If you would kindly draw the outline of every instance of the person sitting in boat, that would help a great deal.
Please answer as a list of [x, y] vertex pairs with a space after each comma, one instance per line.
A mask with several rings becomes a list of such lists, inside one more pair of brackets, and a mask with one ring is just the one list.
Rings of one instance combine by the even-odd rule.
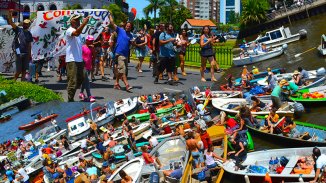
[[175, 132], [171, 135], [174, 136], [183, 136], [184, 137], [186, 135], [184, 129], [183, 130], [183, 125], [181, 124], [177, 124], [175, 130]]
[[107, 147], [102, 155], [103, 155], [103, 160], [109, 162], [109, 163], [113, 163], [115, 162], [115, 158], [114, 153], [111, 149], [109, 146], [108, 149]]
[[268, 52], [268, 51], [267, 47], [265, 43], [262, 43], [261, 46], [261, 51], [264, 52]]
[[156, 146], [157, 146], [159, 142], [158, 142], [157, 138], [153, 136], [149, 136], [147, 139], [149, 143], [151, 149], [152, 149]]
[[283, 135], [285, 136], [289, 136], [289, 134], [291, 134], [293, 129], [297, 126], [296, 125], [292, 119], [290, 118], [292, 117], [286, 117], [285, 119], [285, 123], [283, 123], [282, 127]]
[[158, 124], [158, 120], [154, 120], [152, 121], [151, 122], [152, 135], [154, 136], [156, 135], [160, 135], [164, 134], [164, 130], [161, 129]]
[[145, 162], [145, 164], [151, 164], [158, 165], [160, 170], [162, 167], [162, 165], [159, 159], [157, 159], [159, 158], [155, 156], [151, 156], [148, 152], [148, 148], [146, 145], [141, 147], [142, 152], [142, 156]]
[[246, 105], [241, 104], [240, 107], [239, 112], [237, 116], [238, 117], [241, 119], [243, 119], [246, 126], [247, 125], [253, 127], [258, 127], [260, 126], [257, 121], [256, 118], [254, 118], [249, 107]]
[[308, 157], [300, 157], [297, 163], [297, 165], [293, 170], [294, 174], [310, 174], [313, 168], [314, 168], [314, 167], [313, 163], [314, 165], [313, 159], [309, 160]]
[[231, 118], [227, 115], [226, 114], [224, 111], [221, 111], [220, 114], [220, 121], [215, 125], [219, 126], [223, 126], [225, 125], [227, 129], [227, 131], [226, 129], [227, 134], [233, 134], [234, 130], [238, 129], [239, 127], [238, 123], [232, 118]]
[[198, 86], [194, 86], [193, 90], [194, 92], [195, 97], [196, 96], [201, 95], [200, 90]]
[[227, 160], [219, 156], [214, 153], [214, 146], [212, 145], [210, 145], [204, 155], [204, 159], [205, 161], [206, 167], [210, 169], [214, 169], [217, 168], [217, 163], [215, 161], [216, 159], [221, 160], [223, 161], [221, 162], [225, 162]]
[[[293, 95], [298, 91], [299, 87], [299, 86], [295, 84], [295, 83], [291, 81], [289, 82], [285, 80], [286, 81], [283, 86], [282, 89], [281, 95], [282, 94], [284, 98], [288, 98], [289, 96]], [[282, 81], [284, 81], [283, 79]]]
[[253, 102], [251, 107], [250, 110], [250, 111], [254, 112], [258, 112], [264, 110], [264, 109], [266, 106], [267, 105], [255, 96], [252, 96], [251, 99], [252, 103]]
[[259, 74], [259, 70], [258, 67], [253, 66], [252, 69], [252, 71], [251, 72], [256, 75], [257, 74]]
[[308, 71], [307, 71], [301, 67], [298, 67], [298, 70], [300, 73], [301, 78], [303, 83], [306, 84], [306, 82], [309, 78], [309, 75]]
[[171, 115], [171, 118], [168, 120], [173, 121], [175, 122], [180, 120], [180, 116], [177, 109], [173, 110], [173, 111]]
[[121, 179], [121, 183], [132, 183], [133, 181], [132, 177], [130, 176], [126, 173], [125, 172], [124, 170], [120, 170], [119, 172], [119, 176], [123, 179]]
[[250, 82], [247, 77], [247, 76], [243, 77], [242, 76], [241, 87], [246, 90], [250, 90], [251, 86]]
[[234, 88], [235, 81], [234, 80], [234, 76], [233, 78], [232, 74], [229, 74], [227, 78], [224, 79], [227, 81], [227, 90], [233, 90]]
[[43, 118], [41, 114], [38, 114], [36, 117], [35, 122], [40, 122], [38, 121], [42, 120], [42, 118]]
[[119, 105], [123, 105], [124, 103], [125, 102], [121, 99], [119, 99], [119, 101], [118, 99], [116, 103], [119, 107]]
[[[155, 102], [153, 99], [152, 95], [148, 95], [147, 100], [145, 100], [149, 103]], [[155, 99], [155, 98], [154, 97], [154, 99]]]
[[194, 157], [195, 168], [204, 167], [204, 162], [203, 155], [200, 151], [199, 153], [199, 148], [200, 148], [198, 143], [197, 142], [194, 138], [194, 134], [193, 132], [189, 132], [188, 135], [189, 139], [187, 140], [186, 141], [186, 148], [191, 152], [193, 159]]
[[269, 115], [266, 118], [264, 122], [264, 127], [261, 129], [268, 129], [271, 134], [276, 133], [274, 134], [278, 134], [282, 133], [282, 131], [279, 127], [275, 126], [279, 120], [279, 115], [277, 114], [276, 113], [277, 110], [274, 108], [273, 107], [270, 111]]
[[102, 170], [101, 168], [102, 177], [101, 175], [100, 179], [103, 177], [107, 179], [109, 179], [112, 175], [114, 171], [112, 170], [111, 169], [108, 162], [106, 161], [105, 160], [102, 164]]
[[293, 74], [292, 78], [295, 84], [299, 86], [302, 86], [303, 84], [300, 74], [296, 69]]
[[123, 146], [125, 157], [126, 155], [126, 161], [131, 161], [129, 160], [135, 159], [135, 157], [133, 151], [127, 146], [129, 145], [125, 145]]
[[322, 172], [322, 168], [325, 168], [326, 164], [326, 156], [325, 154], [321, 154], [321, 152], [319, 148], [315, 147], [313, 149], [313, 153], [312, 155], [315, 162], [315, 176], [313, 180], [308, 183], [316, 183], [318, 179], [321, 172]]
[[273, 72], [269, 71], [268, 74], [266, 81], [268, 83], [267, 90], [268, 91], [272, 91], [275, 87], [277, 84], [277, 78], [274, 74]]
[[182, 178], [183, 174], [182, 169], [183, 171], [182, 167], [180, 167], [178, 162], [175, 162], [174, 165], [174, 170], [173, 168], [168, 170], [163, 170], [163, 175], [166, 177], [170, 177], [174, 179], [180, 180]]
[[241, 113], [240, 112], [239, 121], [239, 128], [238, 128], [234, 130], [232, 135], [230, 135], [234, 138], [239, 137], [243, 142], [247, 141], [247, 137], [246, 132], [247, 134], [248, 129], [246, 125], [245, 118], [246, 117], [245, 114]]
[[140, 120], [138, 119], [134, 116], [132, 116], [132, 117], [129, 122], [130, 122], [132, 126], [135, 126], [140, 125]]
[[236, 161], [235, 164], [235, 171], [240, 170], [238, 169], [242, 170], [245, 169], [245, 166], [241, 165], [241, 162], [245, 161], [245, 160], [247, 157], [247, 151], [243, 142], [244, 141], [241, 141], [239, 137], [235, 137], [235, 138], [231, 136], [230, 138], [229, 136], [229, 141], [233, 146], [234, 147], [234, 151], [232, 151], [228, 152], [228, 154], [229, 158], [234, 159]]
[[240, 54], [239, 55], [240, 59], [243, 59], [245, 56], [245, 50], [242, 48], [240, 48]]

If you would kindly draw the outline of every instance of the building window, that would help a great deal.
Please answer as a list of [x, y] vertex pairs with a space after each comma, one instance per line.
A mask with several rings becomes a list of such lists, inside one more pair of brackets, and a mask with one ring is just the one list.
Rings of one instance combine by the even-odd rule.
[[235, 6], [235, 0], [226, 0], [226, 6]]

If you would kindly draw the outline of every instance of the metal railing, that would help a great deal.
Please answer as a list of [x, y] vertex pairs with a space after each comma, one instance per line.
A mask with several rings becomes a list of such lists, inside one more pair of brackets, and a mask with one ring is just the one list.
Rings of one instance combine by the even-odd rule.
[[[222, 47], [215, 46], [214, 48], [216, 61], [217, 61], [221, 68], [227, 68], [232, 66], [232, 62], [233, 58], [232, 48]], [[200, 66], [201, 60], [200, 52], [201, 48], [200, 47], [195, 45], [196, 46], [189, 46], [187, 49], [185, 57], [185, 62], [191, 62], [198, 63]]]

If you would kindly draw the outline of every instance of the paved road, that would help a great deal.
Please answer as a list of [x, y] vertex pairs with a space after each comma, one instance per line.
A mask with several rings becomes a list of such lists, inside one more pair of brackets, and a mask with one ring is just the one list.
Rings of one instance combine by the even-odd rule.
[[[91, 84], [91, 91], [92, 95], [96, 98], [98, 102], [103, 103], [110, 100], [115, 100], [123, 98], [127, 98], [131, 96], [138, 96], [142, 94], [147, 94], [159, 92], [180, 92], [186, 90], [196, 85], [199, 86], [211, 86], [214, 82], [208, 81], [204, 83], [200, 81], [200, 76], [199, 69], [186, 69], [187, 76], [182, 76], [180, 73], [179, 76], [180, 80], [176, 86], [172, 86], [167, 84], [164, 84], [165, 80], [159, 80], [160, 84], [154, 84], [154, 79], [152, 76], [152, 69], [149, 69], [146, 63], [143, 66], [143, 73], [139, 73], [135, 71], [135, 66], [137, 62], [132, 61], [129, 65], [129, 72], [128, 79], [133, 89], [131, 93], [126, 91], [122, 81], [119, 83], [123, 90], [117, 90], [113, 89], [114, 82], [113, 80], [103, 81], [100, 80], [100, 76], [96, 76], [96, 81]], [[44, 77], [39, 78], [40, 82], [39, 84], [62, 94], [63, 98], [67, 101], [66, 82], [67, 81], [57, 82], [57, 79], [55, 71], [43, 72]], [[111, 78], [112, 78], [112, 71], [107, 68], [106, 69], [105, 73], [110, 73], [111, 75], [106, 75]], [[79, 91], [78, 90], [75, 97], [75, 101], [79, 101], [78, 97]], [[216, 79], [220, 78], [221, 74], [216, 74]], [[206, 73], [206, 78], [210, 77], [209, 73]]]

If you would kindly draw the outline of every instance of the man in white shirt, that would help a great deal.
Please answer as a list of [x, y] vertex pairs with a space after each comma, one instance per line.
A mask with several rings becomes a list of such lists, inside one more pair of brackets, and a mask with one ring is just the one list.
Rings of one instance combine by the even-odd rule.
[[157, 138], [150, 136], [148, 138], [149, 143], [151, 147], [152, 148], [153, 148], [158, 145], [159, 142], [158, 142]]
[[83, 29], [87, 24], [89, 20], [90, 17], [85, 17], [81, 25], [80, 24], [80, 20], [81, 16], [76, 14], [73, 14], [70, 19], [71, 27], [68, 28], [66, 32], [66, 40], [67, 42], [66, 57], [67, 79], [68, 83], [67, 88], [68, 98], [68, 102], [73, 102], [76, 90], [80, 87], [84, 79], [84, 63], [82, 57], [82, 42], [80, 34], [81, 34]]
[[29, 183], [29, 177], [27, 173], [24, 168], [20, 165], [18, 165], [17, 170], [18, 171], [14, 171], [16, 174], [16, 178], [18, 177], [19, 180], [21, 180], [21, 182], [25, 183]]
[[319, 177], [320, 172], [321, 174], [321, 169], [324, 168], [325, 168], [326, 164], [326, 156], [325, 154], [321, 154], [321, 152], [319, 148], [315, 147], [313, 149], [313, 157], [315, 161], [316, 165], [315, 176], [314, 180], [310, 181], [310, 183], [314, 183], [317, 182], [317, 181]]

